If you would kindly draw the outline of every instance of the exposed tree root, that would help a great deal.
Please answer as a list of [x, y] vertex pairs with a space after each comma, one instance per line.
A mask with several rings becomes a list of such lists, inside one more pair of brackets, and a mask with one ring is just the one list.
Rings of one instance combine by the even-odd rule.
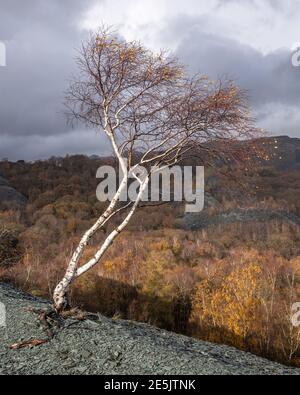
[[37, 338], [17, 343], [14, 344], [9, 347], [10, 349], [15, 350], [22, 349], [22, 348], [39, 346], [48, 342], [50, 340], [48, 339], [35, 339]]
[[11, 349], [16, 350], [28, 347], [34, 347], [42, 345], [47, 343], [52, 340], [55, 336], [57, 328], [59, 330], [63, 329], [64, 325], [64, 321], [67, 319], [73, 319], [79, 321], [84, 321], [88, 319], [94, 320], [98, 318], [96, 314], [87, 313], [77, 308], [73, 308], [57, 313], [55, 309], [50, 308], [46, 310], [38, 309], [28, 308], [24, 310], [34, 313], [38, 315], [40, 321], [47, 336], [47, 338], [43, 339], [34, 338], [26, 341], [19, 342], [14, 344], [9, 347]]

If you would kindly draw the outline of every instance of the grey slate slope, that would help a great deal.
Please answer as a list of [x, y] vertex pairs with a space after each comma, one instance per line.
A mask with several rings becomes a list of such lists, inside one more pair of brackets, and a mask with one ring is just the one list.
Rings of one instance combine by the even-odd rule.
[[243, 375], [299, 375], [300, 370], [289, 368], [238, 350], [230, 347], [211, 344], [170, 333], [143, 324], [121, 321], [116, 321], [100, 316], [97, 322], [91, 321], [80, 322], [69, 319], [65, 321], [64, 329], [58, 331], [54, 339], [42, 346], [11, 351], [8, 347], [14, 343], [32, 338], [45, 338], [45, 334], [36, 315], [26, 310], [26, 308], [48, 308], [49, 302], [34, 298], [11, 287], [0, 283], [0, 301], [6, 306], [7, 316], [7, 328], [0, 328], [0, 374], [19, 374], [23, 375], [38, 374], [52, 375], [57, 374], [123, 374], [141, 375], [148, 374]]

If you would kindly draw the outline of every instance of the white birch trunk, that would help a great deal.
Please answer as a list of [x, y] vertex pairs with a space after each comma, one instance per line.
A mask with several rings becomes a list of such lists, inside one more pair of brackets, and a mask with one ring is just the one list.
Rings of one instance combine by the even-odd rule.
[[115, 239], [126, 227], [130, 221], [136, 210], [142, 198], [144, 192], [148, 185], [149, 177], [147, 177], [143, 182], [136, 200], [133, 206], [128, 214], [121, 224], [108, 236], [101, 247], [92, 259], [84, 265], [78, 269], [76, 273], [76, 277], [78, 277], [85, 273], [94, 267], [101, 259], [105, 253], [112, 244]]
[[55, 289], [53, 297], [55, 309], [59, 311], [67, 307], [68, 303], [67, 297], [67, 293], [70, 286], [75, 279], [88, 271], [96, 265], [100, 261], [104, 254], [111, 245], [116, 237], [121, 233], [128, 224], [136, 210], [142, 198], [144, 192], [148, 185], [149, 177], [146, 178], [141, 184], [140, 190], [136, 201], [128, 214], [121, 224], [108, 236], [101, 247], [92, 259], [80, 268], [77, 267], [81, 256], [89, 240], [93, 235], [110, 217], [123, 189], [127, 184], [127, 175], [126, 175], [115, 197], [106, 211], [92, 228], [88, 230], [83, 237], [68, 266], [65, 276]]
[[68, 265], [68, 267], [63, 279], [57, 286], [54, 291], [53, 297], [55, 308], [59, 311], [67, 307], [68, 303], [67, 296], [67, 291], [70, 285], [75, 277], [79, 262], [83, 252], [89, 241], [94, 234], [100, 229], [101, 229], [112, 214], [122, 192], [127, 185], [127, 174], [126, 174], [114, 198], [107, 209], [98, 220], [83, 236]]

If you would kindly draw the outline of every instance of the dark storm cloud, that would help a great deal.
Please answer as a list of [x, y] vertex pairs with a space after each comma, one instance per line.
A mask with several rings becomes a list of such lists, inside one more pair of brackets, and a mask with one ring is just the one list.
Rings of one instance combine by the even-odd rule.
[[92, 1], [78, 0], [29, 0], [23, 1], [1, 0], [0, 9], [0, 40], [5, 42], [7, 49], [7, 67], [0, 68], [0, 158], [7, 157], [13, 159], [46, 157], [55, 154], [76, 153], [80, 146], [88, 152], [93, 149], [97, 151], [96, 139], [93, 133], [71, 133], [63, 113], [63, 93], [66, 87], [67, 81], [74, 67], [75, 48], [79, 45], [84, 33], [78, 29], [78, 23], [87, 6], [92, 4]]
[[[213, 78], [226, 74], [237, 81], [240, 86], [249, 91], [251, 102], [260, 125], [277, 134], [287, 134], [300, 137], [299, 93], [300, 83], [300, 68], [292, 67], [291, 52], [287, 49], [277, 49], [291, 40], [300, 41], [300, 30], [298, 35], [297, 8], [300, 2], [293, 0], [246, 0], [242, 3], [236, 0], [222, 0], [212, 2], [213, 6], [203, 7], [203, 3], [191, 0], [186, 6], [174, 0], [174, 6], [162, 18], [163, 32], [158, 25], [148, 21], [143, 6], [139, 11], [132, 0], [111, 0], [105, 2], [104, 12], [113, 19], [114, 11], [120, 11], [121, 25], [127, 23], [129, 32], [135, 31], [144, 38], [153, 36], [161, 46], [170, 44], [177, 49], [177, 54], [183, 63], [190, 65], [191, 71], [204, 73]], [[70, 153], [109, 153], [101, 137], [79, 125], [73, 130], [67, 125], [63, 112], [63, 93], [67, 85], [67, 80], [74, 70], [75, 51], [86, 33], [78, 27], [87, 10], [91, 10], [94, 2], [103, 4], [99, 0], [0, 0], [0, 41], [5, 41], [7, 48], [7, 67], [0, 68], [0, 158], [21, 159], [35, 159]], [[239, 22], [242, 15], [247, 26], [242, 31]], [[289, 17], [294, 22], [289, 29]], [[155, 10], [155, 16], [159, 15], [160, 10]], [[135, 12], [141, 13], [138, 19]], [[139, 19], [145, 20], [139, 25]], [[281, 30], [284, 25], [286, 31]]]
[[254, 113], [260, 125], [275, 134], [288, 134], [293, 136], [300, 137], [300, 115], [298, 115], [298, 109], [300, 105], [300, 68], [293, 67], [291, 60], [291, 50], [281, 49], [265, 55], [250, 46], [244, 45], [234, 40], [203, 32], [203, 27], [207, 21], [197, 18], [182, 17], [172, 21], [168, 26], [168, 34], [183, 32], [177, 51], [178, 57], [186, 64], [190, 65], [191, 72], [205, 74], [214, 80], [225, 76], [236, 81], [241, 88], [247, 90]]
[[[254, 101], [257, 105], [270, 101], [281, 102], [287, 104], [300, 104], [299, 88], [300, 76], [300, 69], [293, 67], [291, 60], [291, 52], [284, 49], [265, 55], [249, 46], [240, 44], [236, 41], [205, 33], [196, 27], [185, 29], [186, 33], [178, 48], [177, 53], [179, 57], [184, 63], [188, 64], [193, 72], [199, 72], [206, 73], [213, 78], [226, 74], [236, 80], [244, 88], [255, 94]], [[187, 19], [185, 26], [191, 25]], [[176, 29], [178, 29], [178, 23], [175, 23]]]
[[59, 31], [72, 36], [73, 32], [74, 23], [80, 14], [91, 1], [85, 0], [26, 0], [22, 1], [18, 0], [1, 0], [1, 17], [0, 34], [3, 40], [8, 40], [13, 39], [18, 32], [23, 32], [34, 27], [39, 27], [39, 30], [47, 29]]
[[89, 155], [96, 154], [108, 155], [111, 154], [111, 150], [105, 146], [102, 142], [100, 134], [90, 130], [78, 129], [74, 130], [64, 131], [60, 134], [54, 135], [38, 135], [25, 137], [20, 135], [12, 137], [8, 135], [1, 136], [1, 150], [5, 153], [10, 153], [10, 158], [13, 160], [25, 159], [26, 160], [33, 160], [46, 159], [54, 155], [57, 156], [64, 156], [67, 154], [85, 154]]

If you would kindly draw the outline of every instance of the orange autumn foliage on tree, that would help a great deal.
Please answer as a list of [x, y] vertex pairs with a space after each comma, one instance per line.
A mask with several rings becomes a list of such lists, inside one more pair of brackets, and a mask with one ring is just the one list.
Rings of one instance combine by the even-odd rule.
[[231, 332], [234, 337], [241, 339], [242, 342], [246, 341], [247, 337], [252, 331], [257, 319], [261, 305], [259, 298], [261, 290], [261, 269], [256, 263], [251, 263], [244, 266], [239, 267], [223, 279], [219, 288], [215, 289], [209, 280], [202, 282], [197, 288], [193, 301], [193, 314], [191, 318], [192, 321], [199, 321], [206, 326], [210, 323], [215, 328], [223, 328], [227, 331]]

